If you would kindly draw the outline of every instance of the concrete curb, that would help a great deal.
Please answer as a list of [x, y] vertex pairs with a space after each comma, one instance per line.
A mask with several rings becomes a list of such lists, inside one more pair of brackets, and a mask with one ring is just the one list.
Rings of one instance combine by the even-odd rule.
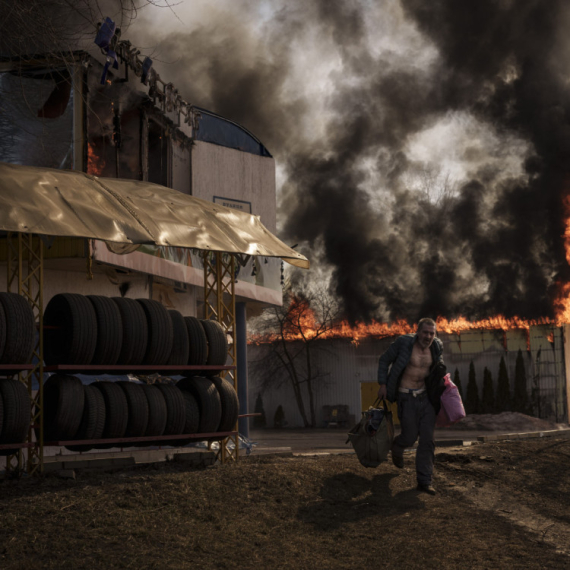
[[552, 430], [533, 432], [528, 432], [504, 434], [485, 436], [478, 436], [477, 440], [482, 443], [506, 440], [533, 439], [545, 437], [570, 437], [570, 428], [568, 429]]
[[470, 446], [477, 442], [470, 440], [455, 439], [451, 440], [447, 439], [448, 440], [436, 440], [435, 443], [436, 447], [465, 447]]
[[[550, 430], [535, 432], [527, 432], [504, 434], [495, 434], [487, 436], [477, 436], [476, 440], [472, 438], [468, 439], [445, 439], [435, 440], [436, 448], [455, 447], [468, 447], [488, 442], [492, 442], [506, 440], [516, 440], [531, 439], [545, 437], [570, 437], [570, 428], [566, 429]], [[351, 448], [343, 449], [309, 449], [296, 451], [292, 451], [292, 447], [278, 447], [274, 448], [258, 449], [254, 448], [252, 452], [248, 457], [270, 456], [309, 457], [332, 455], [352, 454], [355, 451]], [[406, 450], [410, 452], [417, 447], [417, 442], [412, 449]]]
[[240, 462], [244, 459], [266, 458], [270, 458], [287, 457], [292, 458], [294, 455], [292, 451], [274, 451], [276, 452], [260, 453], [252, 453], [248, 456], [240, 454]]

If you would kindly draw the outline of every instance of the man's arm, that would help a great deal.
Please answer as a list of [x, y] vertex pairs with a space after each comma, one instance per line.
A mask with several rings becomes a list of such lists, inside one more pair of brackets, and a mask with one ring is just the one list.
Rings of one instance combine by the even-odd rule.
[[439, 363], [444, 364], [443, 355], [443, 344], [441, 340], [437, 337], [433, 338], [437, 346], [436, 360], [434, 364], [435, 364]]
[[379, 357], [378, 374], [378, 382], [379, 384], [378, 399], [386, 399], [387, 393], [387, 387], [386, 387], [388, 376], [388, 372], [391, 365], [397, 358], [399, 347], [398, 339], [389, 345], [389, 348]]

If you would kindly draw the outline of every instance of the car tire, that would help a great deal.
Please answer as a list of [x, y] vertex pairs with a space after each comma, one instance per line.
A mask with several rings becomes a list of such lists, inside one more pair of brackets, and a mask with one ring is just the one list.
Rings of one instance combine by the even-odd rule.
[[171, 352], [168, 362], [169, 365], [186, 366], [189, 359], [189, 339], [188, 330], [184, 318], [180, 312], [175, 310], [169, 310], [168, 313], [171, 319], [173, 330], [173, 340]]
[[[128, 423], [128, 406], [127, 399], [122, 389], [116, 383], [108, 381], [94, 382], [90, 385], [101, 391], [105, 404], [105, 424], [102, 436], [103, 439], [115, 439], [124, 437]], [[100, 449], [106, 449], [114, 447], [122, 447], [122, 445], [117, 443], [110, 443], [108, 444], [98, 444], [93, 447]]]
[[149, 419], [149, 405], [141, 384], [125, 381], [120, 381], [115, 383], [122, 388], [125, 394], [128, 404], [128, 422], [126, 431], [124, 437], [142, 437], [145, 435]]
[[[161, 392], [165, 399], [167, 410], [167, 420], [163, 435], [178, 435], [183, 434], [186, 418], [186, 411], [184, 398], [180, 390], [178, 390], [174, 384], [165, 384], [161, 383], [155, 385]], [[170, 441], [163, 441], [162, 444], [175, 446], [179, 445], [179, 440], [174, 440]]]
[[[201, 323], [204, 329], [207, 338], [208, 348], [207, 365], [219, 365], [223, 366], [226, 364], [228, 356], [228, 343], [226, 333], [222, 326], [219, 322], [211, 320], [202, 320]], [[217, 374], [214, 371], [212, 375]]]
[[113, 300], [107, 297], [96, 295], [86, 296], [92, 304], [95, 311], [97, 322], [97, 336], [96, 349], [92, 359], [91, 364], [96, 365], [107, 364], [112, 365], [117, 363], [121, 350], [123, 338], [123, 330], [121, 314], [117, 305]]
[[[106, 416], [105, 403], [102, 392], [91, 385], [84, 385], [84, 404], [81, 422], [74, 439], [81, 440], [96, 440], [102, 438]], [[81, 445], [73, 445], [65, 446], [68, 450], [76, 452], [85, 452], [93, 449], [93, 444], [85, 444]]]
[[160, 302], [149, 299], [136, 299], [144, 311], [146, 316], [148, 328], [148, 343], [145, 355], [143, 360], [143, 364], [152, 365], [163, 365], [167, 364], [169, 359], [173, 341], [173, 332], [172, 321], [166, 309]]
[[141, 365], [145, 355], [148, 342], [148, 327], [145, 314], [141, 306], [133, 299], [118, 297], [113, 297], [112, 300], [118, 307], [121, 317], [123, 333], [121, 345], [121, 350], [117, 360], [117, 364], [122, 365]]
[[[150, 384], [142, 384], [141, 387], [146, 397], [149, 408], [149, 418], [144, 437], [163, 436], [167, 421], [167, 408], [165, 399], [161, 391], [156, 385]], [[152, 441], [138, 442], [136, 446], [144, 446], [153, 445]]]
[[[197, 434], [200, 423], [200, 412], [197, 401], [189, 390], [180, 390], [184, 398], [185, 404], [185, 417], [186, 419], [183, 434]], [[179, 441], [178, 445], [183, 446], [197, 440], [193, 439], [185, 439]]]
[[233, 431], [235, 429], [239, 413], [239, 403], [236, 391], [230, 382], [220, 377], [212, 377], [211, 379], [219, 393], [221, 404], [221, 419], [218, 427], [218, 431], [223, 432]]
[[200, 320], [194, 317], [184, 317], [188, 332], [189, 342], [189, 354], [188, 365], [198, 366], [206, 364], [208, 352], [207, 339], [204, 329], [200, 322]]
[[[21, 443], [26, 442], [31, 421], [31, 401], [27, 390], [25, 386], [21, 381], [14, 379], [2, 379], [0, 382], [0, 393], [3, 405], [3, 409], [2, 432], [0, 436], [0, 444]], [[8, 455], [15, 452], [11, 450], [3, 450], [2, 455]]]
[[97, 319], [92, 303], [83, 295], [67, 293], [54, 295], [47, 306], [44, 313], [44, 359], [47, 365], [66, 364], [87, 365], [91, 363], [96, 349], [97, 335]]
[[0, 364], [22, 364], [30, 362], [36, 339], [36, 333], [35, 318], [32, 310], [29, 304], [24, 297], [18, 294], [2, 292], [0, 295], [0, 303], [2, 307], [4, 315], [5, 333], [4, 345], [0, 360]]
[[45, 382], [43, 395], [44, 407], [43, 415], [44, 429], [44, 441], [54, 441], [71, 440], [75, 438], [82, 420], [85, 396], [84, 387], [79, 378], [71, 375], [61, 374], [54, 374]]
[[184, 378], [177, 383], [177, 387], [183, 391], [189, 391], [195, 399], [198, 405], [200, 414], [200, 420], [198, 429], [198, 433], [213, 433], [217, 431], [220, 423], [222, 410], [220, 397], [215, 385], [210, 378], [196, 376], [191, 378]]

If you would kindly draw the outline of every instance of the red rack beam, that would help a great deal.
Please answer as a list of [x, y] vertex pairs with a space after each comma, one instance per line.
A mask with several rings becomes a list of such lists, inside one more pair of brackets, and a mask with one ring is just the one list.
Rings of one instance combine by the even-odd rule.
[[51, 442], [45, 442], [43, 446], [59, 446], [96, 444], [125, 443], [133, 443], [145, 441], [154, 442], [168, 441], [172, 440], [193, 439], [199, 440], [215, 438], [221, 440], [233, 435], [237, 435], [238, 432], [232, 431], [230, 432], [221, 432], [190, 434], [154, 436], [100, 439], [84, 440], [53, 441]]
[[234, 370], [236, 366], [203, 365], [199, 366], [191, 365], [182, 366], [176, 365], [84, 365], [60, 364], [58, 365], [51, 365], [43, 367], [45, 372], [64, 372], [69, 373], [98, 372], [102, 374], [152, 373], [161, 372], [211, 371]]
[[25, 443], [18, 443], [4, 444], [0, 445], [0, 450], [11, 449], [17, 449], [33, 447], [37, 444], [34, 442], [27, 442]]

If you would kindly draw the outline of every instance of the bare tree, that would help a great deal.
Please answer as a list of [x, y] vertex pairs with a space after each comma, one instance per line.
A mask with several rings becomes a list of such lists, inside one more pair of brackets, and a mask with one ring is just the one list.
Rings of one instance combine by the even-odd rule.
[[421, 197], [428, 203], [437, 206], [445, 206], [457, 194], [458, 188], [458, 182], [451, 175], [449, 171], [445, 171], [440, 167], [427, 164], [421, 163], [410, 166], [409, 170], [404, 177], [404, 183], [411, 189], [418, 191]]
[[[327, 377], [328, 373], [322, 371], [314, 362], [314, 353], [318, 350], [326, 350], [319, 341], [334, 329], [339, 315], [339, 305], [322, 289], [306, 292], [295, 291], [290, 287], [284, 291], [284, 301], [282, 306], [267, 309], [253, 322], [254, 338], [262, 346], [263, 356], [252, 364], [252, 373], [260, 382], [262, 389], [270, 389], [285, 383], [291, 386], [301, 416], [305, 427], [316, 427], [315, 394], [315, 387]], [[305, 398], [308, 398], [309, 415], [307, 415]]]

